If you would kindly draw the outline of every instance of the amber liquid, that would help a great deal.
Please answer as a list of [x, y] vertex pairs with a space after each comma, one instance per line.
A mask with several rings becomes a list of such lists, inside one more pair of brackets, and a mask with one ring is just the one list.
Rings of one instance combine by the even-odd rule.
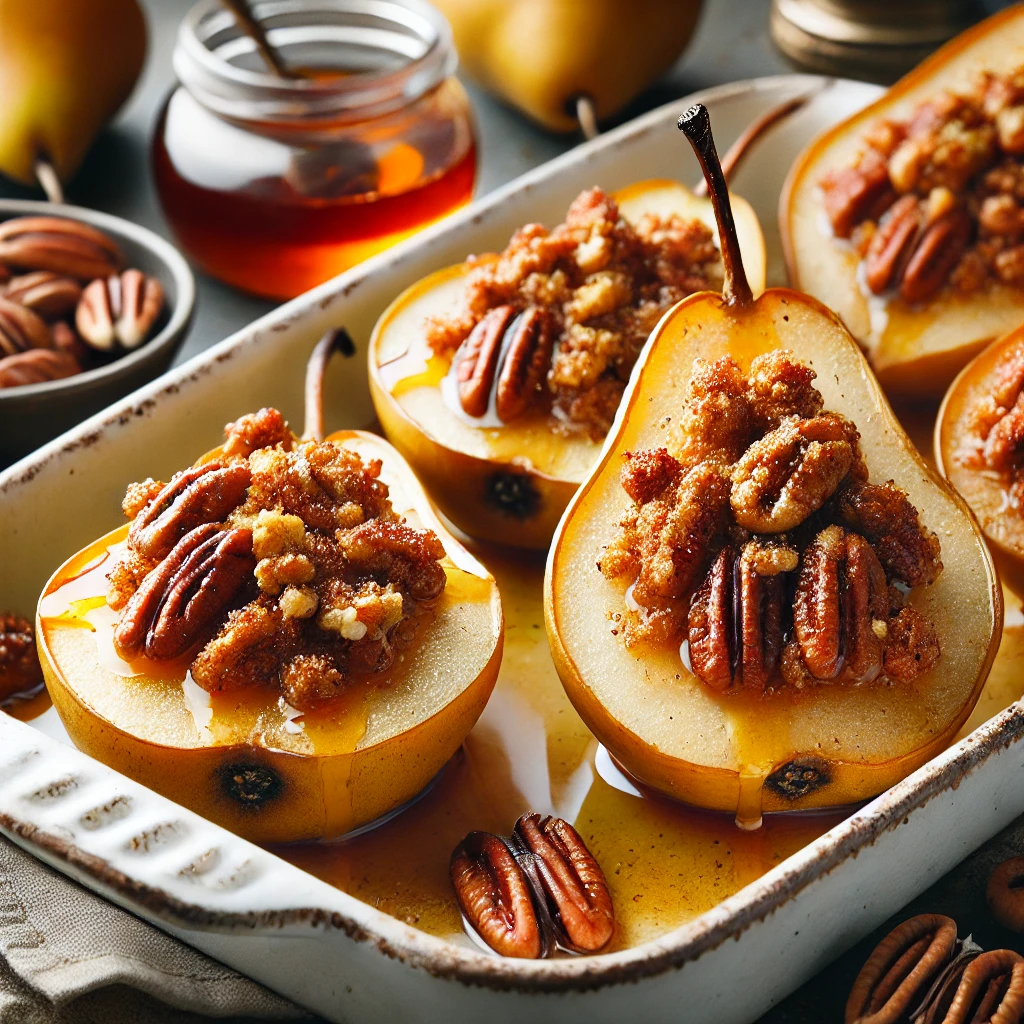
[[[196, 180], [168, 148], [165, 111], [154, 137], [153, 169], [164, 211], [181, 245], [206, 273], [248, 292], [276, 299], [291, 298], [380, 252], [471, 201], [476, 171], [476, 150], [472, 144], [456, 162], [438, 172], [424, 173], [425, 157], [414, 145], [399, 142], [379, 161], [360, 170], [373, 189], [335, 196], [308, 194], [295, 187], [285, 175], [266, 175], [222, 189]], [[314, 160], [310, 171], [330, 183], [333, 172], [329, 151], [320, 165]], [[204, 144], [201, 137], [194, 140], [196, 147]]]
[[508, 833], [518, 816], [529, 810], [557, 814], [574, 823], [605, 871], [616, 907], [617, 929], [610, 949], [628, 948], [661, 935], [698, 916], [759, 877], [835, 825], [843, 815], [770, 815], [756, 833], [736, 829], [732, 815], [701, 812], [672, 802], [628, 791], [630, 784], [598, 756], [598, 744], [565, 696], [547, 649], [542, 612], [543, 559], [482, 549], [476, 552], [498, 580], [506, 621], [505, 649], [498, 683], [485, 711], [460, 752], [418, 802], [393, 819], [351, 840], [275, 848], [275, 853], [371, 905], [432, 934], [467, 943], [447, 870], [452, 849], [471, 829]]

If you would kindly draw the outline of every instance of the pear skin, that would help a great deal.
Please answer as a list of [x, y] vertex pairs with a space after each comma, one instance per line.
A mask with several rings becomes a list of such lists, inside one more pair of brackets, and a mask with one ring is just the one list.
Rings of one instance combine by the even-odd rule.
[[52, 164], [61, 180], [66, 181], [78, 170], [97, 133], [129, 96], [143, 67], [147, 46], [146, 23], [136, 0], [0, 0], [0, 170], [3, 174], [27, 186], [36, 183], [35, 161], [42, 156]]
[[672, 65], [691, 37], [701, 6], [699, 0], [585, 0], [434, 0], [450, 21], [461, 62], [476, 80], [552, 132], [572, 132], [579, 128], [574, 112], [574, 99], [583, 94], [593, 99], [598, 119], [609, 118], [632, 100]]

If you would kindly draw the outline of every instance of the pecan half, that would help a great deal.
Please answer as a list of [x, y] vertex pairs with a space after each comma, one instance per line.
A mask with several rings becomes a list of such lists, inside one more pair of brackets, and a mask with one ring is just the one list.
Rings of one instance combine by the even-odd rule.
[[499, 418], [507, 424], [524, 413], [543, 383], [551, 362], [554, 340], [551, 318], [545, 311], [537, 307], [530, 307], [517, 317], [507, 329], [504, 340], [505, 355], [498, 375], [496, 389], [496, 411]]
[[940, 915], [920, 915], [898, 925], [874, 950], [856, 978], [845, 1008], [844, 1024], [897, 1024], [907, 1018], [908, 1011], [919, 1004], [933, 982], [952, 959], [957, 948], [957, 927], [953, 919]]
[[487, 411], [498, 365], [504, 335], [515, 315], [512, 306], [500, 306], [488, 311], [476, 325], [456, 352], [454, 361], [459, 400], [466, 414], [475, 417], [483, 417]]
[[84, 340], [98, 350], [109, 351], [118, 343], [126, 349], [134, 349], [147, 339], [163, 308], [163, 291], [158, 281], [134, 268], [120, 274], [94, 280], [84, 289], [76, 311], [76, 327]]
[[563, 819], [531, 813], [519, 818], [513, 832], [513, 839], [530, 857], [519, 859], [536, 886], [539, 881], [539, 893], [545, 900], [558, 944], [569, 951], [592, 953], [604, 948], [613, 937], [615, 922], [611, 896], [602, 870], [577, 831]]
[[490, 947], [503, 956], [535, 959], [546, 955], [550, 946], [541, 930], [534, 904], [533, 888], [506, 841], [489, 833], [477, 831], [470, 833], [454, 850], [450, 864], [450, 872], [459, 906], [467, 922]]
[[614, 935], [614, 909], [604, 874], [577, 831], [563, 819], [528, 812], [519, 818], [509, 839], [482, 832], [472, 832], [456, 847], [451, 859], [450, 869], [457, 900], [468, 925], [496, 952], [510, 957], [537, 958], [549, 955], [556, 945], [569, 952], [592, 953], [604, 948]]
[[956, 207], [926, 226], [902, 274], [899, 294], [908, 302], [920, 302], [926, 300], [941, 288], [965, 251], [972, 232], [971, 220], [965, 209]]
[[803, 664], [814, 680], [824, 681], [838, 678], [855, 683], [871, 681], [881, 674], [889, 605], [888, 590], [884, 572], [871, 546], [859, 535], [845, 532], [841, 527], [831, 526], [819, 533], [802, 557], [794, 605], [794, 649], [783, 663], [784, 674], [793, 685], [803, 685], [807, 680], [800, 679], [794, 671], [798, 664], [794, 657], [797, 647]]
[[810, 419], [786, 421], [750, 446], [733, 468], [730, 500], [737, 525], [758, 533], [779, 533], [796, 527], [824, 504], [851, 470], [858, 455], [858, 434], [853, 425], [837, 414], [827, 413]]
[[879, 294], [901, 279], [903, 270], [913, 251], [920, 231], [923, 217], [918, 198], [912, 194], [903, 196], [894, 203], [879, 223], [878, 228], [872, 237], [864, 260], [866, 283], [872, 292]]
[[119, 247], [108, 235], [84, 223], [66, 218], [43, 216], [30, 216], [10, 219], [0, 225], [0, 264], [28, 271], [44, 270], [68, 275], [84, 282], [117, 273], [123, 260]]
[[935, 534], [921, 523], [919, 514], [906, 493], [892, 481], [881, 484], [859, 483], [845, 491], [838, 503], [839, 521], [865, 536], [871, 543], [889, 578], [912, 588], [933, 583], [943, 570], [940, 542]]
[[163, 558], [184, 535], [199, 525], [220, 522], [242, 501], [252, 477], [246, 462], [225, 467], [213, 461], [178, 473], [136, 517], [129, 528], [128, 540], [131, 547], [141, 555], [153, 559]]
[[843, 168], [828, 174], [822, 183], [825, 210], [837, 237], [848, 238], [856, 225], [866, 218], [876, 219], [895, 198], [895, 193], [891, 187], [885, 158], [875, 150], [869, 149], [860, 160], [858, 166]]
[[166, 660], [182, 654], [214, 626], [254, 570], [255, 560], [252, 554], [252, 532], [247, 529], [223, 529], [216, 524], [205, 524], [186, 534], [144, 580], [125, 608], [114, 634], [114, 645], [121, 657], [131, 657], [144, 649], [148, 658]]
[[31, 349], [26, 351], [0, 358], [0, 388], [14, 387], [45, 382], [69, 377], [81, 372], [81, 367], [73, 355], [66, 352], [46, 349]]
[[50, 322], [69, 316], [75, 311], [82, 294], [82, 287], [76, 279], [49, 271], [37, 271], [12, 278], [3, 290], [3, 296], [31, 310], [44, 320]]
[[30, 349], [46, 349], [51, 347], [50, 333], [44, 321], [33, 311], [8, 298], [0, 296], [0, 355], [10, 355]]
[[29, 620], [10, 613], [0, 613], [0, 701], [15, 694], [26, 692], [40, 685], [44, 681], [37, 652], [33, 625]]
[[692, 599], [688, 620], [688, 635], [691, 667], [696, 677], [712, 689], [724, 692], [736, 685], [761, 691], [767, 687], [778, 665], [783, 643], [784, 573], [797, 567], [797, 553], [786, 547], [768, 548], [750, 541], [738, 557], [728, 546], [721, 551]]
[[915, 1018], [925, 1024], [1019, 1024], [1024, 1016], [1024, 958], [1011, 950], [1000, 949], [981, 953], [971, 958], [960, 971], [952, 972], [948, 980], [918, 1014]]

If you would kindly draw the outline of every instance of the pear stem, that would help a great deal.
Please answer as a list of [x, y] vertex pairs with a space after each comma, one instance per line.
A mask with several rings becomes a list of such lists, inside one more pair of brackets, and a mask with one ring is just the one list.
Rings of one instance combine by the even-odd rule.
[[723, 296], [727, 305], [743, 307], [753, 304], [753, 297], [745, 272], [727, 185], [711, 131], [709, 112], [703, 104], [698, 103], [685, 112], [678, 120], [678, 127], [685, 134], [693, 149], [708, 185], [719, 230], [719, 240], [724, 270]]
[[580, 94], [575, 101], [575, 114], [585, 140], [589, 141], [597, 137], [600, 133], [598, 128], [596, 110], [592, 97], [586, 94]]
[[33, 169], [39, 184], [46, 195], [49, 202], [56, 204], [63, 204], [65, 200], [62, 184], [52, 163], [45, 157], [40, 155], [35, 160]]
[[311, 440], [322, 440], [324, 432], [323, 388], [326, 370], [332, 356], [337, 353], [350, 357], [355, 355], [356, 347], [346, 328], [342, 327], [326, 332], [314, 348], [307, 363], [304, 394], [305, 416], [303, 438]]
[[221, 0], [222, 4], [233, 14], [241, 30], [252, 40], [261, 56], [273, 73], [279, 77], [292, 79], [298, 76], [287, 68], [276, 50], [269, 42], [263, 27], [251, 11], [248, 0]]

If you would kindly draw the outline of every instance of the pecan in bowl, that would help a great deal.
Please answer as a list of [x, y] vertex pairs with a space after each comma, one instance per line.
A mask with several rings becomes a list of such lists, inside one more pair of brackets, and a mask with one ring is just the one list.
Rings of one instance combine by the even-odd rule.
[[933, 668], [941, 656], [938, 635], [911, 600], [914, 589], [933, 583], [942, 570], [938, 538], [922, 524], [906, 493], [892, 482], [870, 481], [855, 423], [824, 408], [811, 371], [778, 349], [755, 358], [746, 374], [728, 357], [697, 367], [690, 381], [673, 447], [627, 453], [621, 484], [632, 501], [615, 540], [603, 551], [599, 568], [607, 578], [621, 582], [627, 592], [627, 610], [618, 619], [625, 644], [685, 645], [693, 674], [710, 690], [763, 692], [828, 684], [907, 683]]

